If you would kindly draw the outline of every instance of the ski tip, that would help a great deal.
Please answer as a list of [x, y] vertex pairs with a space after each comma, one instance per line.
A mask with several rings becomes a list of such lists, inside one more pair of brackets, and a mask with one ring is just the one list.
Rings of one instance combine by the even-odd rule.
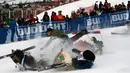
[[35, 48], [37, 46], [32, 46], [30, 47]]
[[101, 33], [100, 30], [97, 30], [93, 33]]
[[72, 32], [73, 35], [77, 34], [75, 33], [77, 32]]

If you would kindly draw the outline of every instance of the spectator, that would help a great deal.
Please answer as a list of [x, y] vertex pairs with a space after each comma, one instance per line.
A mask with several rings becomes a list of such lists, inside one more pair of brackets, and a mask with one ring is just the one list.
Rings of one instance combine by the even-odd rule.
[[118, 7], [117, 4], [113, 7], [115, 7], [115, 11], [118, 11]]
[[81, 9], [80, 16], [86, 16], [85, 9]]
[[122, 9], [125, 10], [126, 10], [126, 7], [123, 1], [122, 4]]
[[28, 24], [32, 24], [35, 23], [34, 19], [34, 15], [32, 14], [30, 14], [30, 17], [26, 19], [26, 21]]
[[107, 0], [105, 0], [104, 5], [105, 9], [109, 9], [109, 2], [108, 4]]
[[21, 18], [22, 25], [27, 25], [28, 24], [25, 20], [25, 18]]
[[95, 3], [94, 8], [94, 10], [98, 11], [97, 10], [99, 9], [98, 4]]
[[112, 6], [111, 8], [111, 3], [109, 3], [110, 9], [109, 7], [108, 12], [112, 12], [113, 10]]
[[70, 17], [67, 15], [66, 14], [65, 20], [70, 20]]
[[55, 12], [53, 10], [51, 17], [52, 22], [53, 21], [57, 21], [58, 19], [58, 18]]
[[77, 13], [74, 11], [72, 11], [71, 14], [71, 18], [73, 19], [78, 17]]
[[57, 14], [58, 20], [63, 21], [64, 19], [64, 14], [63, 16], [62, 11], [58, 11], [58, 16]]
[[130, 1], [128, 1], [127, 8], [129, 11], [130, 9]]
[[80, 10], [79, 8], [76, 12], [76, 16], [79, 17], [80, 15]]
[[22, 26], [22, 23], [21, 18], [18, 18], [17, 22], [19, 26]]
[[104, 10], [104, 6], [100, 0], [99, 7], [100, 12], [101, 11]]
[[11, 42], [14, 42], [14, 38], [15, 34], [16, 32], [16, 34], [19, 38], [19, 36], [16, 26], [17, 28], [17, 24], [16, 21], [13, 17], [10, 19], [10, 23], [11, 33]]
[[8, 27], [10, 27], [4, 22], [0, 22], [0, 26], [1, 28]]
[[90, 16], [92, 16], [96, 15], [96, 11], [95, 10], [91, 10], [90, 12]]
[[118, 6], [118, 11], [122, 11], [122, 5], [120, 3]]
[[46, 13], [45, 11], [45, 13], [42, 19], [44, 23], [45, 22], [49, 22], [50, 18], [47, 11]]

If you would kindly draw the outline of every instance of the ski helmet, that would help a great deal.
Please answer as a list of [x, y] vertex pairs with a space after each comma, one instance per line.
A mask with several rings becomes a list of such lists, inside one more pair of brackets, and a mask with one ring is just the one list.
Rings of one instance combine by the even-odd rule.
[[96, 42], [97, 41], [96, 37], [92, 37], [91, 40], [92, 41]]
[[83, 55], [84, 59], [88, 60], [93, 61], [95, 60], [95, 56], [94, 53], [89, 50], [87, 50], [83, 52]]

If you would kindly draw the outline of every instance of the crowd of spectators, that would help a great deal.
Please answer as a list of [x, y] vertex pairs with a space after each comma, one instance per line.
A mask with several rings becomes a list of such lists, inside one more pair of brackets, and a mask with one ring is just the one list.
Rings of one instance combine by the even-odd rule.
[[[111, 3], [110, 3], [106, 0], [105, 1], [103, 4], [100, 0], [99, 4], [98, 4], [97, 0], [93, 6], [94, 7], [90, 9], [89, 12], [85, 10], [88, 8], [79, 8], [78, 10], [74, 11], [71, 12], [71, 16], [65, 15], [62, 14], [62, 11], [58, 11], [58, 13], [57, 13], [54, 11], [53, 10], [51, 16], [48, 15], [48, 12], [45, 12], [42, 19], [43, 22], [49, 22], [50, 20], [53, 21], [60, 21], [69, 20], [83, 16], [87, 16], [100, 15], [103, 13], [109, 13], [125, 10], [130, 9], [130, 5], [128, 3], [127, 6], [122, 2], [122, 4], [117, 4], [119, 5], [112, 6]], [[20, 25], [32, 25], [34, 23], [38, 23], [38, 19], [36, 16], [35, 18], [33, 14], [30, 14], [30, 17], [27, 19], [23, 18], [19, 18], [16, 20], [18, 24], [18, 25], [22, 26]], [[6, 27], [10, 24], [3, 22], [5, 23], [3, 23], [0, 18], [0, 27]]]
[[[10, 7], [13, 8], [11, 7], [18, 8], [35, 8], [33, 7], [38, 8], [42, 8], [42, 10], [46, 10], [45, 11], [53, 8], [58, 6], [73, 2], [74, 2], [79, 0], [43, 0], [43, 2], [36, 1], [36, 2], [31, 3], [27, 3], [21, 4], [23, 3], [16, 4], [12, 4], [11, 6], [7, 4], [6, 4], [5, 0], [4, 3], [0, 5], [0, 9], [2, 7], [6, 9], [9, 9]], [[17, 23], [19, 26], [24, 25], [31, 25], [38, 22], [38, 17], [34, 17], [34, 14], [29, 14], [26, 16], [30, 15], [29, 16], [28, 18], [23, 17], [25, 18], [18, 17], [20, 16], [16, 17], [17, 16], [13, 17], [14, 18], [16, 18], [14, 19], [18, 22]], [[1, 14], [0, 12], [0, 27], [9, 27], [10, 25], [10, 21], [12, 18], [12, 15], [11, 18], [6, 18], [10, 15], [6, 14]], [[19, 13], [18, 15], [20, 15]]]
[[[16, 25], [19, 26], [23, 26], [32, 25], [39, 22], [38, 19], [38, 17], [34, 17], [33, 14], [30, 14], [30, 17], [28, 19], [22, 18], [18, 18], [17, 20], [13, 17], [12, 17], [9, 19], [2, 20], [0, 17], [0, 27], [9, 27], [13, 24], [11, 23], [12, 20], [16, 22]], [[15, 24], [14, 22], [13, 25], [14, 24]]]
[[57, 13], [53, 11], [51, 15], [51, 16], [50, 18], [47, 12], [44, 13], [42, 21], [43, 19], [44, 22], [48, 22], [49, 20], [53, 21], [57, 21], [68, 20], [83, 16], [87, 16], [100, 15], [103, 13], [109, 13], [125, 10], [127, 10], [128, 6], [129, 5], [126, 6], [123, 1], [122, 4], [117, 4], [119, 5], [116, 4], [115, 6], [111, 6], [111, 2], [110, 4], [107, 0], [105, 0], [104, 4], [100, 1], [98, 5], [96, 0], [95, 5], [91, 6], [90, 10], [88, 11], [90, 12], [86, 11], [88, 8], [80, 8], [76, 11], [72, 11], [71, 14], [70, 18], [68, 15], [64, 15], [63, 16], [62, 11], [58, 11], [58, 15]]

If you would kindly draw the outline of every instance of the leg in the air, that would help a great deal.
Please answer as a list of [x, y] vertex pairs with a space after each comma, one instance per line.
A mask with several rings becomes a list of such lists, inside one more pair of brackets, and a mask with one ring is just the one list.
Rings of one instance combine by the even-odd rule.
[[84, 29], [82, 30], [74, 36], [70, 38], [72, 41], [73, 42], [77, 40], [81, 37], [86, 34], [88, 34], [88, 33], [87, 29]]

